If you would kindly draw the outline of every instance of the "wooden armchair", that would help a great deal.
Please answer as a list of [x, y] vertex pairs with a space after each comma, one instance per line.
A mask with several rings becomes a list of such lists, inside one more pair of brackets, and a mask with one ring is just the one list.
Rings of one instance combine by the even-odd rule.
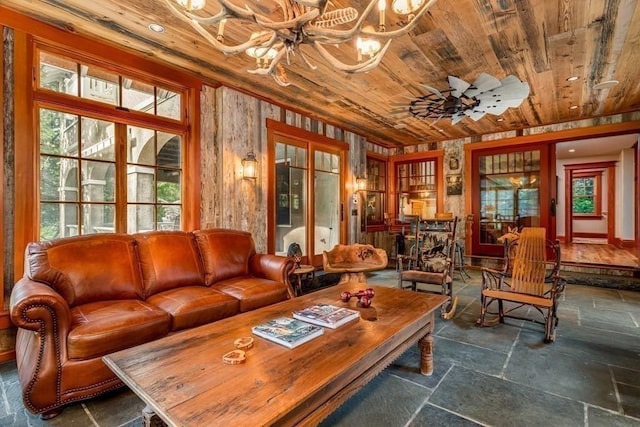
[[[553, 242], [546, 239], [546, 229], [539, 227], [524, 227], [516, 239], [511, 240], [506, 244], [505, 257], [505, 264], [502, 271], [486, 268], [482, 269], [481, 312], [476, 324], [480, 326], [485, 326], [486, 314], [498, 314], [500, 323], [504, 323], [504, 318], [507, 317], [536, 322], [545, 326], [545, 336], [544, 341], [548, 343], [555, 341], [555, 329], [558, 323], [557, 310], [558, 300], [564, 289], [566, 281], [558, 275], [560, 264], [560, 246], [558, 241]], [[535, 308], [542, 316], [544, 321], [534, 318], [517, 315], [514, 311], [526, 305]], [[498, 306], [498, 313], [489, 312], [487, 307], [495, 301]], [[504, 305], [505, 301], [512, 304], [506, 310]]]
[[[425, 228], [420, 228], [420, 232], [417, 238], [417, 251], [409, 256], [398, 255], [399, 277], [398, 275], [398, 287], [402, 289], [409, 288], [415, 291], [435, 292], [452, 297], [452, 291], [455, 245], [455, 237], [457, 222], [457, 217], [454, 218], [425, 223]], [[457, 301], [457, 296], [442, 307], [442, 314], [445, 319], [451, 318], [455, 312]]]

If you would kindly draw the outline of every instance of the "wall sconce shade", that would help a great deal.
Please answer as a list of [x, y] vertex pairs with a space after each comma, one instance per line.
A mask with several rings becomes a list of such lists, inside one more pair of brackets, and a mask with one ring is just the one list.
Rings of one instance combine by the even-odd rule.
[[257, 175], [257, 166], [258, 162], [253, 151], [247, 153], [247, 156], [242, 160], [243, 176], [244, 179], [256, 179]]
[[362, 191], [366, 191], [367, 189], [367, 179], [363, 177], [358, 177], [360, 178], [356, 178], [356, 191], [360, 192]]

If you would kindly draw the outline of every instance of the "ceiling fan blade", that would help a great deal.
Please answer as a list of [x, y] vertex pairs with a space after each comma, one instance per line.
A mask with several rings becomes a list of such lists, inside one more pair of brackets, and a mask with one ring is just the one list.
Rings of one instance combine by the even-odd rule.
[[446, 99], [440, 91], [432, 87], [425, 84], [420, 84], [429, 91], [437, 96], [442, 99]]
[[454, 125], [461, 121], [465, 116], [465, 114], [461, 112], [460, 112], [453, 114], [451, 118], [452, 122], [452, 125]]
[[503, 84], [499, 87], [477, 95], [476, 98], [481, 102], [482, 110], [492, 114], [499, 115], [505, 112], [507, 108], [513, 108], [518, 107], [529, 94], [531, 90], [527, 82], [521, 82], [516, 76], [509, 76], [501, 81]]
[[486, 113], [485, 111], [479, 110], [475, 108], [467, 110], [463, 113], [470, 118], [475, 121], [477, 121], [483, 117]]
[[443, 116], [444, 118], [444, 114], [440, 114], [431, 124], [431, 126], [434, 126]]
[[501, 82], [496, 78], [486, 73], [481, 73], [476, 79], [473, 84], [469, 89], [465, 91], [464, 95], [471, 98], [476, 96], [481, 93], [497, 88], [501, 86]]
[[467, 82], [454, 76], [448, 76], [448, 81], [449, 85], [452, 90], [451, 94], [458, 99], [471, 85]]

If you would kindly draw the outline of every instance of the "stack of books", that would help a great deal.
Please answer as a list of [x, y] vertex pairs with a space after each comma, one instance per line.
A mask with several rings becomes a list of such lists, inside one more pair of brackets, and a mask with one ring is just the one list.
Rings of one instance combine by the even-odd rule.
[[323, 330], [321, 326], [334, 329], [348, 322], [359, 318], [359, 312], [354, 310], [349, 309], [326, 304], [318, 304], [307, 308], [293, 312], [293, 318], [287, 317], [282, 317], [268, 321], [253, 327], [252, 332], [256, 335], [282, 345], [288, 348], [294, 348], [323, 334]]

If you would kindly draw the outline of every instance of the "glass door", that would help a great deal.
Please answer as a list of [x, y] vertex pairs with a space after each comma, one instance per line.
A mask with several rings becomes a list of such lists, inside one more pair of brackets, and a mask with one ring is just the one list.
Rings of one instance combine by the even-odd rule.
[[473, 182], [475, 187], [473, 204], [475, 213], [473, 227], [473, 253], [479, 255], [503, 255], [503, 245], [499, 238], [512, 230], [528, 227], [547, 227], [547, 237], [551, 238], [554, 229], [551, 225], [549, 211], [550, 201], [554, 196], [554, 188], [550, 183], [555, 181], [551, 175], [555, 169], [550, 165], [547, 146], [538, 146], [507, 150], [503, 149], [484, 150], [473, 155]]
[[270, 217], [275, 219], [270, 224], [270, 250], [280, 255], [293, 255], [298, 246], [302, 255], [302, 263], [317, 266], [322, 266], [322, 253], [331, 249], [340, 242], [343, 229], [342, 200], [344, 154], [341, 148], [333, 148], [327, 145], [279, 135], [275, 135], [273, 149], [274, 168], [271, 189], [274, 198], [270, 203]]

